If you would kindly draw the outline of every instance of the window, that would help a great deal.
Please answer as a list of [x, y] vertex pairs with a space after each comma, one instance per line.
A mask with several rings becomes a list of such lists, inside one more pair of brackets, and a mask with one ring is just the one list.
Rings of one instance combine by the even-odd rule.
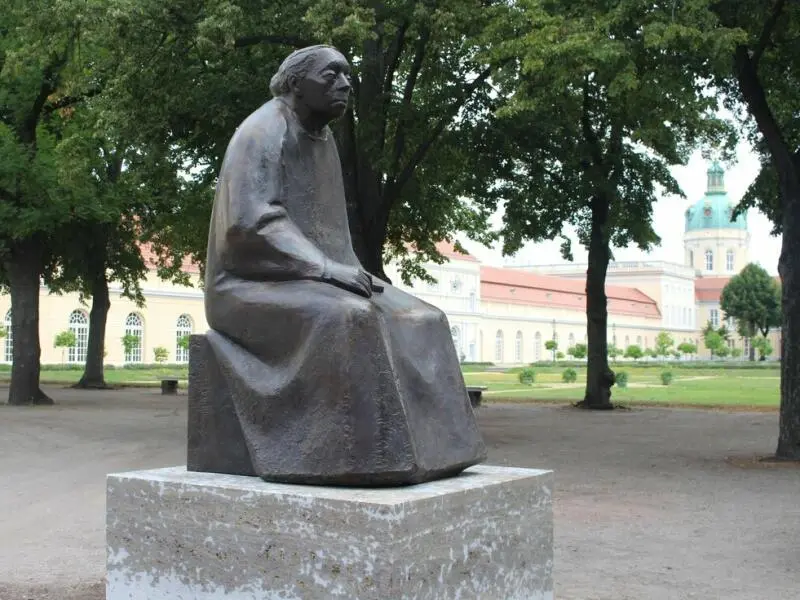
[[575, 335], [572, 333], [570, 333], [568, 337], [568, 348], [570, 348], [574, 346], [575, 344]]
[[726, 254], [726, 269], [729, 273], [734, 271], [734, 250], [728, 250]]
[[461, 334], [459, 326], [453, 326], [450, 331], [452, 340], [458, 356], [460, 357], [461, 353]]
[[496, 333], [495, 346], [495, 362], [503, 362], [504, 338], [502, 330], [498, 330]]
[[629, 336], [626, 335], [624, 339], [624, 346], [626, 350], [629, 345], [630, 345]]
[[712, 271], [714, 267], [713, 253], [710, 249], [705, 251], [705, 269], [708, 271]]
[[735, 317], [730, 317], [730, 316], [726, 318], [725, 323], [726, 327], [730, 332], [734, 332], [736, 329], [736, 322], [734, 318]]
[[87, 315], [83, 311], [75, 310], [69, 315], [69, 330], [75, 334], [76, 344], [68, 348], [67, 359], [68, 363], [75, 363], [82, 364], [86, 362], [88, 343], [89, 321]]
[[641, 336], [637, 336], [636, 341], [636, 345], [640, 347], [641, 349], [642, 345], [642, 338]]
[[459, 293], [461, 291], [462, 287], [462, 283], [460, 279], [461, 278], [455, 277], [451, 282], [451, 291], [455, 293]]
[[750, 338], [743, 338], [743, 357], [745, 358], [749, 358], [751, 350], [750, 351], [751, 342]]
[[692, 267], [694, 266], [694, 255], [692, 250], [690, 250], [689, 253], [689, 266]]
[[132, 347], [126, 349], [125, 358], [125, 363], [142, 363], [143, 320], [137, 313], [131, 313], [126, 317], [125, 328], [125, 336], [132, 336], [139, 339]]
[[470, 312], [475, 312], [476, 310], [476, 294], [473, 290], [469, 295], [469, 308]]
[[542, 338], [541, 333], [537, 331], [535, 335], [534, 342], [534, 361], [541, 361], [542, 345]]
[[183, 314], [177, 319], [176, 326], [176, 348], [175, 352], [176, 362], [181, 363], [185, 363], [189, 361], [189, 351], [188, 347], [183, 347], [181, 342], [186, 336], [190, 336], [193, 332], [193, 323], [191, 318], [189, 315]]
[[710, 312], [710, 316], [709, 320], [710, 320], [712, 326], [716, 328], [719, 327], [720, 318], [719, 317], [719, 310], [717, 309], [711, 309]]
[[521, 331], [517, 331], [515, 341], [515, 362], [522, 362], [523, 358], [523, 335]]
[[12, 313], [10, 309], [5, 316], [4, 327], [6, 335], [4, 339], [4, 348], [3, 357], [5, 363], [13, 363], [13, 341], [12, 318]]

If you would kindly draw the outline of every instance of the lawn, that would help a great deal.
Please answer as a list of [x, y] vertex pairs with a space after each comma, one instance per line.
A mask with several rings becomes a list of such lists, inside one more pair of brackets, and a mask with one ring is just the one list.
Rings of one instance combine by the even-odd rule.
[[[630, 405], [649, 404], [707, 407], [754, 407], [759, 408], [778, 407], [780, 378], [778, 368], [751, 369], [701, 368], [669, 368], [673, 375], [672, 383], [666, 386], [661, 383], [661, 373], [665, 368], [657, 366], [626, 366], [617, 368], [628, 373], [628, 388], [612, 388], [612, 401]], [[478, 385], [488, 387], [483, 396], [486, 402], [555, 402], [565, 402], [582, 400], [585, 382], [585, 369], [578, 368], [578, 381], [573, 384], [562, 383], [561, 378], [562, 369], [550, 367], [535, 368], [536, 377], [534, 385], [520, 385], [516, 372], [467, 372], [464, 377], [468, 385]]]
[[[767, 408], [777, 407], [779, 403], [779, 371], [777, 366], [760, 368], [727, 368], [723, 366], [665, 367], [661, 365], [627, 365], [612, 365], [616, 370], [628, 372], [628, 388], [612, 388], [613, 401], [628, 405], [653, 404], [678, 406], [721, 407], [725, 406]], [[464, 376], [467, 384], [488, 387], [483, 396], [485, 402], [574, 402], [582, 399], [585, 380], [585, 367], [576, 367], [578, 378], [574, 384], [562, 383], [563, 366], [538, 365], [534, 367], [536, 376], [534, 385], [520, 385], [518, 378], [519, 369], [492, 371], [465, 368]], [[164, 376], [178, 376], [181, 387], [185, 388], [188, 371], [187, 365], [153, 365], [121, 368], [107, 368], [105, 375], [107, 384], [123, 386], [157, 386]], [[70, 384], [79, 381], [82, 369], [47, 365], [42, 370], [41, 379], [44, 384]], [[661, 385], [660, 375], [666, 368], [672, 372], [674, 379], [669, 386]], [[10, 380], [10, 369], [4, 364], [0, 373], [0, 382]]]

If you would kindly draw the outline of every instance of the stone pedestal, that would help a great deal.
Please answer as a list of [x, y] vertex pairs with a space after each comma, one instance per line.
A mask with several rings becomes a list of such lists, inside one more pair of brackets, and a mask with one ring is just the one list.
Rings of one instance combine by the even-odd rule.
[[180, 467], [108, 475], [107, 486], [107, 600], [271, 600], [310, 599], [385, 600], [412, 599], [552, 600], [553, 527], [551, 497], [553, 474], [549, 471], [478, 465], [455, 477], [403, 488], [339, 488], [268, 483], [253, 477], [192, 472]]

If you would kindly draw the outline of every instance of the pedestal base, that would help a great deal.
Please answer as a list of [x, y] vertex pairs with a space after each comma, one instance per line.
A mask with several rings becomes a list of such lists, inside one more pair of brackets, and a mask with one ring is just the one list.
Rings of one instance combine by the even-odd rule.
[[107, 483], [107, 600], [264, 600], [317, 599], [380, 600], [413, 599], [552, 600], [553, 527], [551, 497], [553, 474], [549, 471], [478, 465], [456, 477], [408, 487], [376, 489], [319, 487], [268, 483], [253, 477], [192, 472], [180, 467], [109, 475]]

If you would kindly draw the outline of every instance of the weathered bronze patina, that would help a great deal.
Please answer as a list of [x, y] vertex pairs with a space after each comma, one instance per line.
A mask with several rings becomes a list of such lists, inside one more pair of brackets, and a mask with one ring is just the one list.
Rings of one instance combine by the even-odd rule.
[[317, 46], [293, 52], [284, 62], [270, 84], [274, 97], [242, 122], [230, 142], [219, 177], [209, 235], [205, 297], [207, 318], [211, 331], [192, 340], [190, 380], [189, 470], [257, 475], [268, 481], [372, 486], [412, 484], [452, 475], [484, 459], [486, 452], [470, 405], [446, 317], [440, 310], [366, 273], [353, 251], [348, 224], [339, 155], [328, 123], [345, 113], [350, 90], [348, 62], [333, 47]]

